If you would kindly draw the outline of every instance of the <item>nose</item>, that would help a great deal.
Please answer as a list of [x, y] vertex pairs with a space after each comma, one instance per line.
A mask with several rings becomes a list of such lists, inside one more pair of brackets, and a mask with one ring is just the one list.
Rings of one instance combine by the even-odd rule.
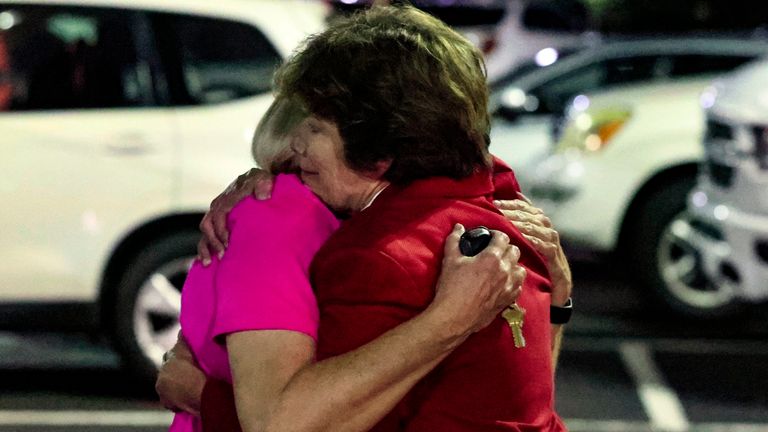
[[290, 146], [290, 148], [293, 150], [295, 154], [302, 156], [304, 156], [306, 152], [306, 146], [302, 141], [302, 140], [295, 136], [291, 139]]

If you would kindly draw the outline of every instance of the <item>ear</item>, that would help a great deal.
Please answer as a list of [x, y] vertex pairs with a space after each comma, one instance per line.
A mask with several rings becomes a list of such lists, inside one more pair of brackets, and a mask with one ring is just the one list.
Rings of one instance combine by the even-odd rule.
[[367, 176], [371, 178], [376, 180], [380, 179], [384, 174], [389, 169], [392, 164], [391, 158], [386, 160], [382, 160], [377, 162], [372, 170], [367, 173]]

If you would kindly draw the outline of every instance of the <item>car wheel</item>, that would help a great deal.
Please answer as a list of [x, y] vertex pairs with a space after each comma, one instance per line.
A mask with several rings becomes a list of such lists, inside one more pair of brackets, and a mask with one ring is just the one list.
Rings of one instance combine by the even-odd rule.
[[154, 382], [163, 354], [174, 345], [180, 328], [179, 320], [181, 289], [196, 254], [196, 245], [200, 235], [197, 231], [181, 231], [153, 241], [140, 250], [126, 267], [119, 284], [113, 307], [113, 336], [116, 348], [122, 356], [124, 363], [133, 374], [146, 383]]
[[629, 236], [629, 268], [642, 289], [650, 288], [655, 297], [665, 306], [680, 315], [690, 318], [719, 318], [735, 313], [739, 305], [729, 284], [714, 284], [704, 276], [700, 253], [685, 240], [687, 230], [690, 230], [686, 208], [687, 196], [694, 184], [694, 179], [679, 179], [650, 194], [640, 208]]

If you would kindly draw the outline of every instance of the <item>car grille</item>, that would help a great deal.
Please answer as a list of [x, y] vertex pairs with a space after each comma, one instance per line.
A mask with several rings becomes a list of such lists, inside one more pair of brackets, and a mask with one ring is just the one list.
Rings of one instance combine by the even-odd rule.
[[755, 145], [754, 154], [757, 160], [758, 166], [763, 170], [768, 170], [768, 127], [760, 126], [755, 126], [753, 129], [753, 133]]
[[[730, 188], [733, 184], [736, 168], [741, 164], [753, 158], [761, 170], [768, 170], [768, 126], [762, 125], [754, 125], [738, 129], [733, 126], [709, 117], [706, 122], [706, 128], [704, 136], [706, 155], [705, 167], [714, 184], [723, 188]], [[739, 147], [739, 143], [746, 144]]]
[[733, 185], [734, 168], [717, 162], [710, 159], [706, 162], [707, 166], [707, 170], [713, 182], [718, 186], [724, 188], [729, 188]]
[[715, 139], [716, 140], [733, 140], [734, 136], [733, 128], [730, 126], [718, 121], [712, 119], [708, 119], [706, 123], [706, 129], [705, 138], [707, 141]]
[[768, 240], [758, 240], [755, 245], [755, 251], [758, 256], [764, 264], [768, 265]]
[[714, 184], [722, 188], [730, 188], [733, 183], [735, 171], [731, 163], [726, 164], [726, 162], [734, 162], [729, 155], [735, 155], [735, 131], [734, 127], [720, 121], [708, 117], [705, 128], [704, 141], [707, 156], [705, 161], [706, 171]]

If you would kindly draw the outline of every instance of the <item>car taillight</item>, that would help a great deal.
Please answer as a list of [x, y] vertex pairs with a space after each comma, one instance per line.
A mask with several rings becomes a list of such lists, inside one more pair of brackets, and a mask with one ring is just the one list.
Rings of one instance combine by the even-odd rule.
[[759, 167], [763, 170], [768, 170], [768, 127], [761, 126], [753, 127], [753, 131], [755, 139], [755, 146], [754, 153]]

